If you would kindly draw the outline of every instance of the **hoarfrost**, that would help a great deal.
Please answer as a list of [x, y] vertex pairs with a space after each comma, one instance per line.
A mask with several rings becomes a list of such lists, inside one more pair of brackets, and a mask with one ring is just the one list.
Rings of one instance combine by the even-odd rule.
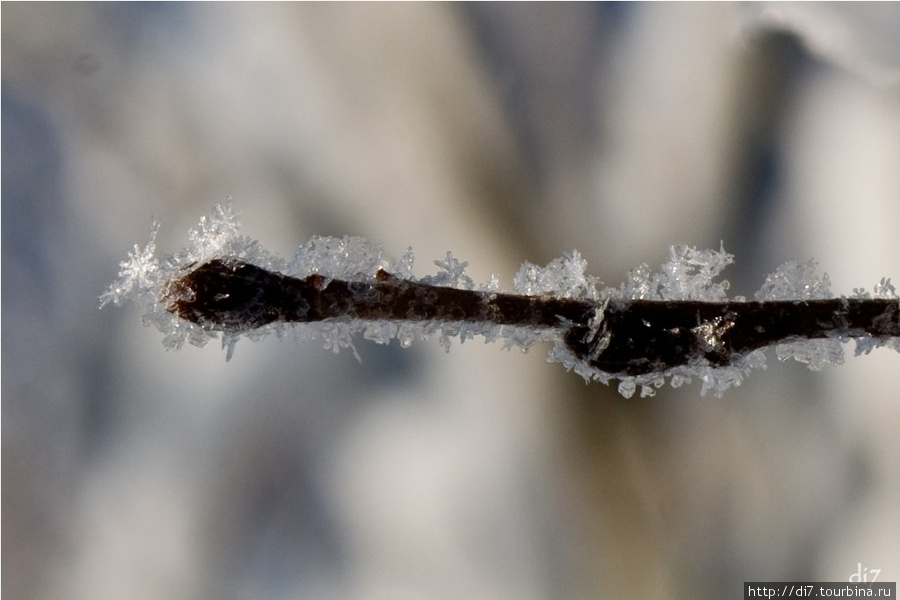
[[[166, 310], [166, 299], [172, 292], [168, 283], [212, 258], [234, 258], [265, 269], [301, 278], [314, 274], [354, 282], [372, 282], [382, 270], [400, 279], [465, 290], [475, 290], [475, 283], [465, 272], [467, 265], [448, 252], [445, 259], [436, 261], [439, 273], [417, 280], [412, 273], [414, 257], [411, 247], [398, 262], [386, 256], [381, 247], [360, 237], [312, 237], [288, 263], [266, 251], [254, 240], [240, 236], [237, 216], [230, 203], [219, 205], [188, 233], [189, 247], [178, 253], [157, 257], [155, 240], [160, 225], [154, 221], [146, 246], [136, 245], [121, 264], [117, 278], [101, 296], [101, 306], [131, 300], [144, 309], [143, 324], [161, 330], [166, 349], [179, 349], [186, 343], [201, 347], [219, 336], [229, 360], [241, 336], [256, 341], [273, 332], [281, 338], [289, 325], [278, 322], [250, 330], [219, 331], [178, 318]], [[292, 328], [299, 339], [316, 340], [335, 353], [348, 348], [359, 359], [352, 341], [356, 335], [383, 345], [394, 339], [406, 349], [417, 337], [426, 340], [436, 335], [441, 346], [448, 349], [454, 336], [462, 342], [480, 335], [488, 342], [502, 341], [502, 348], [527, 350], [540, 341], [554, 343], [548, 358], [588, 380], [608, 384], [618, 378], [618, 391], [629, 398], [640, 388], [641, 397], [652, 396], [667, 380], [675, 389], [699, 378], [702, 394], [712, 392], [719, 396], [732, 387], [739, 386], [752, 369], [766, 369], [766, 356], [762, 349], [731, 357], [728, 366], [710, 365], [704, 358], [660, 372], [635, 376], [601, 371], [590, 364], [609, 344], [609, 337], [596, 340], [591, 356], [579, 359], [567, 345], [563, 337], [572, 322], [560, 320], [558, 326], [541, 328], [488, 322], [395, 321], [386, 320], [358, 321], [347, 318], [333, 318]], [[596, 314], [589, 323], [590, 331], [600, 334], [608, 302], [634, 300], [719, 302], [727, 300], [728, 280], [717, 280], [723, 269], [734, 261], [721, 245], [719, 250], [700, 250], [687, 246], [671, 246], [668, 259], [655, 273], [645, 264], [633, 269], [621, 287], [598, 290], [598, 280], [586, 274], [587, 261], [574, 251], [542, 267], [525, 262], [514, 277], [514, 293], [530, 296], [549, 296], [597, 303]], [[817, 272], [815, 261], [785, 263], [767, 278], [755, 297], [758, 301], [832, 299], [828, 276]], [[815, 370], [844, 361], [840, 338], [789, 341], [775, 348], [779, 360], [795, 359]], [[866, 353], [882, 345], [900, 351], [900, 338], [857, 337], [856, 354]], [[881, 279], [872, 292], [875, 298], [897, 299], [896, 289], [888, 279]], [[717, 330], [711, 323], [699, 323], [692, 332], [712, 345]], [[501, 293], [498, 278], [494, 276], [478, 289], [485, 293]], [[900, 307], [878, 318], [900, 320]], [[870, 297], [870, 293], [856, 289], [856, 297]]]
[[878, 284], [874, 285], [874, 297], [882, 299], [898, 299], [896, 289], [892, 284], [889, 278], [885, 278], [883, 277]]
[[389, 343], [391, 339], [397, 337], [398, 331], [398, 325], [394, 322], [384, 320], [380, 320], [367, 323], [363, 333], [363, 338], [381, 344], [385, 344]]
[[557, 297], [592, 300], [599, 300], [599, 294], [596, 287], [598, 282], [596, 278], [585, 275], [587, 262], [576, 250], [560, 258], [555, 259], [543, 268], [528, 262], [524, 263], [514, 277], [514, 291], [524, 295], [553, 295]]
[[724, 268], [733, 263], [733, 256], [725, 252], [721, 245], [719, 251], [711, 250], [701, 250], [683, 245], [670, 247], [669, 260], [661, 265], [660, 270], [656, 273], [652, 273], [648, 265], [643, 264], [629, 272], [628, 280], [620, 288], [618, 296], [624, 299], [659, 300], [686, 300], [719, 301], [724, 300], [729, 286], [728, 281], [715, 282], [715, 280]]
[[[816, 261], [811, 259], [805, 262], [793, 261], [787, 262], [778, 267], [775, 272], [768, 276], [760, 290], [754, 295], [758, 301], [776, 300], [808, 300], [833, 298], [829, 277], [826, 273], [819, 274]], [[776, 345], [776, 356], [781, 362], [792, 359], [808, 365], [811, 370], [820, 371], [830, 364], [838, 365], [844, 362], [842, 340], [830, 338], [804, 339]]]
[[[885, 346], [900, 352], [900, 338], [881, 339], [870, 337], [856, 337], [855, 356], [866, 354], [879, 347]], [[882, 278], [879, 283], [874, 286], [873, 292], [873, 296], [878, 299], [898, 299], [897, 291], [891, 282], [889, 278]], [[888, 312], [876, 319], [876, 323], [880, 320], [887, 320], [887, 322], [880, 323], [880, 325], [886, 325], [892, 321], [900, 322], [900, 306], [898, 310], [893, 313]]]
[[790, 261], [779, 266], [776, 271], [767, 277], [762, 287], [755, 295], [756, 300], [762, 301], [771, 300], [804, 300], [833, 298], [830, 288], [830, 281], [826, 273], [819, 275], [816, 260], [809, 260], [805, 262]]
[[490, 280], [479, 287], [479, 291], [488, 292], [500, 292], [500, 282], [499, 278], [496, 274], [492, 274]]
[[636, 390], [636, 384], [633, 378], [627, 378], [620, 381], [618, 388], [618, 392], [625, 398], [631, 398]]
[[135, 243], [133, 252], [129, 252], [128, 258], [120, 263], [120, 270], [117, 278], [113, 283], [100, 297], [101, 307], [111, 302], [118, 306], [125, 300], [144, 302], [148, 297], [155, 298], [155, 291], [160, 282], [159, 263], [155, 256], [156, 248], [155, 241], [159, 228], [159, 221], [154, 221], [151, 226], [149, 240], [143, 249]]
[[[185, 342], [200, 347], [218, 337], [218, 333], [190, 322], [178, 318], [165, 310], [163, 299], [167, 294], [169, 281], [194, 266], [215, 257], [234, 257], [270, 270], [284, 270], [285, 263], [261, 248], [257, 242], [237, 234], [240, 226], [230, 200], [224, 205], [215, 205], [212, 214], [201, 217], [198, 228], [188, 231], [189, 246], [180, 252], [157, 258], [155, 241], [159, 226], [158, 222], [153, 223], [147, 245], [142, 250], [138, 245], [120, 265], [118, 277], [101, 297], [101, 307], [110, 302], [118, 306], [125, 300], [132, 301], [144, 310], [142, 321], [145, 326], [154, 326], [164, 335], [163, 344], [166, 349], [180, 349]], [[238, 334], [223, 335], [223, 348], [227, 349], [226, 359], [231, 359]], [[257, 337], [275, 329], [279, 325], [269, 325], [252, 333]]]
[[[618, 288], [607, 288], [596, 295], [605, 299], [663, 301], [676, 301], [687, 300], [717, 302], [727, 299], [728, 280], [717, 281], [718, 276], [733, 260], [720, 243], [720, 250], [700, 250], [686, 245], [670, 246], [668, 260], [654, 273], [646, 263], [630, 271], [626, 282]], [[549, 361], [562, 363], [565, 368], [581, 375], [587, 381], [594, 380], [607, 384], [613, 377], [621, 380], [617, 390], [625, 397], [631, 397], [640, 385], [642, 397], [652, 396], [668, 379], [673, 387], [679, 387], [691, 381], [693, 375], [702, 381], [701, 395], [711, 391], [720, 397], [728, 388], [738, 386], [752, 368], [765, 368], [765, 356], [762, 352], [733, 357], [732, 364], [713, 368], [703, 361], [693, 365], [674, 367], [663, 372], [637, 376], [606, 373], [577, 358], [564, 344], [558, 342], [550, 354]], [[534, 266], [526, 264], [523, 269]], [[518, 285], [516, 291], [523, 291]]]
[[[313, 274], [320, 274], [329, 279], [362, 280], [373, 277], [380, 268], [390, 272], [394, 272], [394, 263], [385, 256], [381, 247], [370, 243], [362, 237], [348, 236], [340, 238], [321, 236], [314, 236], [307, 243], [300, 247], [287, 269], [287, 275], [303, 277]], [[403, 257], [411, 265], [413, 255], [409, 252]]]
[[421, 281], [427, 284], [460, 289], [470, 290], [474, 289], [474, 281], [464, 272], [469, 262], [461, 262], [448, 251], [444, 260], [435, 260], [434, 264], [440, 268], [440, 271], [437, 275], [424, 277]]

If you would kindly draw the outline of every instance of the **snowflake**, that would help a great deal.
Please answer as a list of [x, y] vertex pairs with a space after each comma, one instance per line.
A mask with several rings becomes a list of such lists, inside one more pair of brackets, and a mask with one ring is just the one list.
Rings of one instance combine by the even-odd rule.
[[148, 294], [152, 294], [159, 284], [160, 275], [159, 262], [155, 255], [156, 249], [155, 241], [159, 226], [159, 222], [152, 222], [149, 241], [142, 250], [136, 243], [133, 252], [129, 252], [128, 258], [120, 263], [120, 270], [117, 278], [101, 297], [101, 307], [112, 301], [117, 306], [127, 299], [144, 300]]
[[469, 290], [474, 290], [474, 281], [464, 272], [469, 262], [461, 262], [448, 251], [445, 260], [434, 260], [434, 264], [440, 268], [441, 272], [434, 276], [429, 278], [425, 278], [430, 284]]

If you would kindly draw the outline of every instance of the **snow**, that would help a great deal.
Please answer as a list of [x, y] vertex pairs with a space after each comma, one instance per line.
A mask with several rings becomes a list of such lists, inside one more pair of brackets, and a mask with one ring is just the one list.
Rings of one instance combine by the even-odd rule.
[[[359, 282], [371, 281], [380, 270], [411, 281], [414, 256], [411, 247], [398, 262], [385, 255], [381, 247], [358, 237], [312, 237], [288, 263], [262, 249], [257, 241], [240, 235], [238, 217], [230, 202], [215, 206], [211, 214], [201, 218], [198, 228], [188, 231], [189, 246], [178, 253], [157, 257], [155, 241], [160, 224], [152, 224], [148, 243], [142, 247], [136, 245], [121, 264], [117, 278], [101, 296], [101, 306], [132, 301], [144, 310], [142, 324], [161, 330], [165, 349], [179, 349], [186, 343], [201, 347], [220, 336], [228, 360], [232, 359], [237, 341], [243, 336], [256, 342], [272, 332], [281, 337], [288, 325], [278, 322], [254, 330], [221, 332], [180, 319], [164, 309], [170, 280], [213, 258], [236, 258], [263, 268], [296, 277], [313, 274]], [[437, 337], [441, 346], [449, 350], [453, 337], [463, 341], [482, 335], [486, 342], [501, 341], [503, 349], [521, 348], [524, 352], [540, 341], [554, 343], [548, 358], [587, 380], [607, 384], [619, 378], [618, 392], [629, 398], [639, 390], [641, 397], [651, 396], [668, 381], [675, 389], [697, 378], [701, 383], [701, 394], [712, 392], [720, 397], [726, 390], [740, 385], [752, 370], [766, 368], [766, 355], [761, 349], [733, 358], [731, 365], [715, 368], [702, 360], [658, 373], [632, 376], [602, 372], [574, 355], [562, 341], [567, 325], [544, 329], [487, 323], [331, 320], [293, 327], [298, 339], [317, 340], [334, 353], [349, 349], [358, 357], [352, 340], [357, 336], [384, 345], [395, 339], [406, 349], [417, 339]], [[719, 302], [727, 299], [728, 281], [718, 277], [734, 258], [720, 245], [719, 250], [700, 250], [687, 246], [671, 246], [668, 259], [655, 273], [644, 263], [631, 271], [626, 282], [617, 288], [598, 289], [598, 280], [586, 274], [587, 262], [575, 250], [543, 267], [525, 262], [514, 277], [514, 292], [523, 295], [563, 297], [594, 302], [598, 307], [589, 327], [600, 334], [606, 304], [612, 300], [687, 300]], [[798, 262], [787, 262], [768, 277], [755, 297], [759, 301], [833, 298], [827, 275], [818, 273], [816, 261]], [[844, 361], [840, 338], [798, 340], [776, 346], [778, 360], [794, 359], [816, 370]], [[448, 252], [444, 259], [435, 261], [439, 273], [417, 280], [427, 284], [469, 290], [475, 289], [475, 282], [464, 272], [468, 265]], [[857, 339], [857, 355], [884, 345], [900, 351], [900, 340]], [[717, 344], [716, 324], [699, 324], [694, 332], [709, 344]], [[887, 278], [874, 287], [875, 298], [897, 298], [896, 290]], [[499, 293], [499, 279], [495, 275], [479, 290]], [[870, 297], [869, 292], [855, 290], [857, 297]], [[594, 354], [606, 348], [601, 341]]]

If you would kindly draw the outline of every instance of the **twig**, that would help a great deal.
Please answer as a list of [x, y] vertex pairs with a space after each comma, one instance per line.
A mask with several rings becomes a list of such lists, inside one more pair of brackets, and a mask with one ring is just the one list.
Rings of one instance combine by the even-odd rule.
[[834, 337], [900, 337], [897, 299], [848, 299], [738, 302], [614, 300], [605, 304], [547, 296], [528, 296], [451, 288], [407, 280], [379, 270], [372, 282], [343, 281], [314, 274], [301, 279], [282, 275], [236, 259], [213, 259], [171, 281], [163, 299], [169, 312], [206, 328], [234, 333], [256, 329], [273, 322], [304, 323], [328, 320], [363, 320], [463, 322], [564, 329], [564, 343], [578, 358], [607, 373], [634, 376], [657, 373], [702, 360], [715, 367], [727, 366], [751, 351], [788, 340]]
[[201, 347], [220, 333], [229, 360], [240, 336], [257, 339], [287, 323], [302, 323], [305, 337], [321, 337], [329, 349], [351, 348], [354, 333], [384, 343], [396, 338], [405, 347], [417, 336], [438, 335], [447, 349], [453, 336], [463, 340], [476, 335], [526, 349], [539, 340], [554, 342], [549, 358], [590, 380], [620, 379], [619, 392], [628, 397], [640, 386], [642, 395], [650, 395], [667, 380], [676, 387], [696, 377], [703, 383], [701, 394], [711, 389], [718, 395], [739, 384], [752, 368], [765, 368], [763, 348], [775, 344], [780, 359], [793, 358], [815, 369], [844, 360], [840, 342], [855, 338], [858, 355], [884, 345], [900, 351], [900, 305], [895, 289], [886, 278], [874, 290], [874, 298], [857, 289], [853, 298], [833, 298], [827, 276], [817, 274], [813, 263], [786, 263], [768, 278], [754, 301], [726, 298], [727, 281], [715, 281], [721, 270], [733, 260], [723, 249], [702, 251], [684, 246], [671, 247], [669, 260], [655, 275], [645, 264], [632, 271], [626, 285], [597, 291], [594, 279], [585, 275], [586, 262], [575, 252], [541, 267], [526, 262], [514, 279], [515, 293], [499, 292], [495, 280], [487, 290], [476, 291], [461, 262], [448, 253], [437, 276], [418, 279], [411, 275], [412, 251], [397, 263], [384, 256], [380, 248], [360, 238], [312, 238], [289, 264], [267, 253], [255, 241], [239, 236], [237, 219], [230, 206], [216, 205], [213, 215], [202, 218], [198, 229], [190, 232], [191, 246], [178, 254], [156, 258], [155, 223], [147, 246], [136, 248], [122, 264], [118, 278], [101, 297], [101, 304], [131, 300], [145, 306], [144, 323], [161, 329], [166, 348], [180, 348], [185, 341]]

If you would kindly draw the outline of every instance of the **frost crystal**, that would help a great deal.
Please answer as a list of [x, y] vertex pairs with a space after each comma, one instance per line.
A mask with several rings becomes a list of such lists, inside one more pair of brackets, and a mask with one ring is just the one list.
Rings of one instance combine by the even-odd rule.
[[708, 250], [700, 250], [687, 246], [670, 246], [669, 260], [661, 265], [659, 272], [653, 274], [645, 263], [630, 271], [628, 280], [620, 289], [619, 296], [628, 299], [657, 300], [687, 300], [720, 301], [726, 298], [726, 293], [729, 286], [728, 281], [715, 282], [714, 280], [724, 268], [733, 263], [733, 256], [727, 253], [720, 247], [720, 251]]
[[[879, 347], [886, 346], [900, 352], [900, 339], [896, 338], [886, 339], [888, 340], [870, 337], [857, 337], [856, 342], [855, 355], [869, 354], [873, 350]], [[882, 278], [879, 283], [874, 286], [873, 293], [874, 297], [880, 299], [898, 299], [897, 291], [891, 282], [889, 278]], [[878, 318], [882, 321], [894, 318], [893, 319], [900, 322], [900, 314], [890, 315], [886, 314]], [[865, 293], [863, 289], [859, 291]]]
[[[655, 274], [646, 263], [631, 270], [627, 281], [617, 289], [608, 288], [596, 295], [607, 299], [662, 301], [695, 300], [709, 302], [717, 302], [727, 299], [728, 280], [716, 281], [722, 270], [733, 262], [733, 256], [727, 253], [721, 245], [719, 250], [701, 250], [683, 245], [670, 247], [669, 258]], [[561, 362], [566, 369], [575, 371], [587, 381], [594, 380], [607, 384], [613, 377], [620, 378], [618, 392], [626, 397], [631, 397], [640, 386], [642, 397], [653, 396], [669, 377], [673, 388], [690, 382], [693, 375], [699, 377], [703, 384], [701, 394], [711, 391], [720, 396], [729, 388], [739, 385], [750, 368], [765, 368], [765, 356], [761, 353], [734, 357], [732, 364], [714, 368], [705, 364], [675, 367], [662, 372], [636, 376], [613, 375], [592, 367], [575, 356], [564, 344], [557, 342], [548, 360], [552, 362]], [[525, 264], [518, 277], [527, 284], [536, 278], [540, 282], [540, 269], [537, 278], [531, 274], [534, 265]], [[517, 284], [517, 291], [528, 289], [527, 285], [520, 288]], [[580, 265], [582, 275], [585, 266]]]
[[[179, 253], [157, 257], [155, 241], [159, 225], [154, 222], [147, 245], [135, 247], [121, 264], [117, 279], [101, 296], [101, 305], [132, 300], [144, 309], [143, 324], [160, 329], [166, 349], [180, 349], [186, 342], [200, 347], [219, 337], [229, 360], [241, 336], [256, 341], [274, 331], [280, 338], [291, 321], [305, 321], [293, 330], [300, 339], [316, 339], [333, 352], [349, 349], [358, 357], [352, 341], [356, 335], [383, 345], [395, 338], [402, 347], [433, 337], [448, 351], [454, 337], [462, 343], [481, 335], [487, 342], [502, 341], [502, 348], [526, 351], [538, 342], [554, 342], [548, 359], [585, 378], [607, 384], [616, 379], [622, 396], [652, 396], [667, 380], [675, 389], [698, 378], [702, 395], [710, 391], [720, 396], [729, 388], [739, 386], [752, 369], [766, 369], [766, 355], [759, 346], [786, 338], [757, 338], [756, 346], [746, 340], [733, 352], [726, 336], [747, 334], [736, 314], [745, 312], [734, 305], [744, 298], [727, 299], [728, 282], [717, 277], [734, 259], [722, 247], [717, 251], [674, 245], [657, 273], [644, 264], [632, 270], [622, 287], [597, 290], [597, 279], [586, 275], [586, 261], [574, 251], [542, 267], [525, 262], [514, 277], [514, 292], [501, 292], [497, 276], [478, 288], [465, 270], [468, 265], [450, 254], [434, 263], [440, 271], [418, 280], [412, 273], [414, 258], [410, 248], [398, 262], [386, 256], [381, 247], [358, 237], [312, 237], [288, 263], [263, 250], [256, 241], [240, 236], [237, 217], [230, 204], [218, 205], [188, 234], [189, 246]], [[815, 339], [789, 338], [775, 347], [779, 360], [795, 359], [815, 370], [843, 361], [841, 342], [854, 336], [858, 355], [884, 345], [900, 351], [900, 307], [883, 301], [897, 299], [896, 288], [883, 278], [871, 293], [856, 289], [854, 298], [874, 298], [883, 308], [860, 326], [869, 332], [873, 323], [882, 337], [863, 336], [845, 326], [851, 299], [840, 300], [830, 319], [840, 336]], [[758, 302], [812, 301], [832, 299], [828, 276], [817, 272], [815, 261], [785, 263], [767, 278], [755, 297]], [[670, 311], [664, 316], [629, 315], [632, 308], [645, 312], [650, 305]], [[673, 324], [670, 304], [692, 311]], [[238, 281], [230, 286], [213, 285], [219, 275]], [[244, 301], [250, 302], [250, 312], [231, 312]], [[214, 320], [196, 317], [214, 314]], [[301, 308], [284, 308], [286, 302]], [[213, 313], [201, 312], [214, 305]]]
[[[150, 239], [142, 251], [138, 246], [121, 264], [118, 277], [101, 297], [101, 307], [110, 302], [118, 305], [129, 299], [146, 310], [141, 320], [145, 326], [154, 326], [164, 334], [163, 343], [167, 349], [179, 349], [187, 342], [200, 348], [217, 337], [218, 333], [176, 317], [165, 309], [162, 299], [166, 296], [168, 284], [173, 278], [195, 265], [219, 256], [232, 256], [262, 267], [276, 270], [285, 268], [283, 262], [261, 249], [257, 241], [238, 235], [239, 223], [230, 201], [224, 205], [215, 205], [212, 215], [201, 217], [198, 228], [188, 231], [189, 247], [180, 252], [157, 258], [155, 241], [159, 223], [153, 222]], [[232, 356], [237, 336], [223, 336], [223, 347], [228, 349], [227, 359]], [[277, 329], [275, 324], [254, 335]]]
[[136, 243], [133, 252], [129, 252], [128, 259], [120, 263], [120, 269], [117, 280], [100, 297], [101, 307], [110, 302], [119, 305], [126, 299], [145, 301], [147, 297], [153, 297], [160, 280], [159, 263], [155, 256], [156, 247], [155, 242], [159, 227], [159, 222], [154, 221], [151, 226], [150, 237], [148, 242], [142, 250]]
[[596, 278], [584, 275], [587, 262], [576, 250], [560, 258], [555, 259], [543, 268], [528, 262], [524, 263], [514, 277], [514, 288], [516, 292], [526, 295], [553, 295], [559, 297], [580, 299], [597, 300], [599, 296], [596, 288], [597, 282]]
[[[816, 260], [809, 260], [805, 262], [790, 261], [778, 267], [775, 272], [768, 276], [761, 289], [755, 294], [755, 298], [760, 301], [773, 300], [803, 300], [826, 299], [834, 297], [830, 289], [830, 281], [827, 274], [819, 274]], [[807, 364], [811, 370], [819, 371], [831, 364], [840, 365], [844, 360], [840, 339], [827, 339], [818, 339], [800, 340], [775, 346], [778, 360], [785, 361], [791, 359]]]
[[474, 289], [474, 281], [464, 272], [469, 262], [461, 262], [448, 251], [445, 259], [433, 261], [441, 270], [437, 275], [423, 278], [421, 282], [433, 285], [470, 290]]
[[[299, 249], [287, 269], [287, 274], [303, 277], [310, 274], [320, 274], [330, 278], [354, 280], [364, 280], [373, 276], [380, 269], [393, 271], [393, 262], [386, 258], [380, 246], [370, 243], [363, 238], [347, 236], [341, 238], [314, 236]], [[408, 252], [408, 262], [412, 263], [412, 253]]]
[[803, 263], [796, 261], [790, 261], [778, 267], [775, 272], [767, 277], [761, 289], [755, 294], [755, 298], [760, 301], [771, 300], [804, 300], [833, 298], [830, 288], [830, 281], [827, 274], [818, 275], [817, 263], [814, 259]]
[[884, 299], [897, 299], [898, 297], [895, 287], [891, 283], [890, 278], [882, 278], [879, 284], [874, 285], [874, 297]]

